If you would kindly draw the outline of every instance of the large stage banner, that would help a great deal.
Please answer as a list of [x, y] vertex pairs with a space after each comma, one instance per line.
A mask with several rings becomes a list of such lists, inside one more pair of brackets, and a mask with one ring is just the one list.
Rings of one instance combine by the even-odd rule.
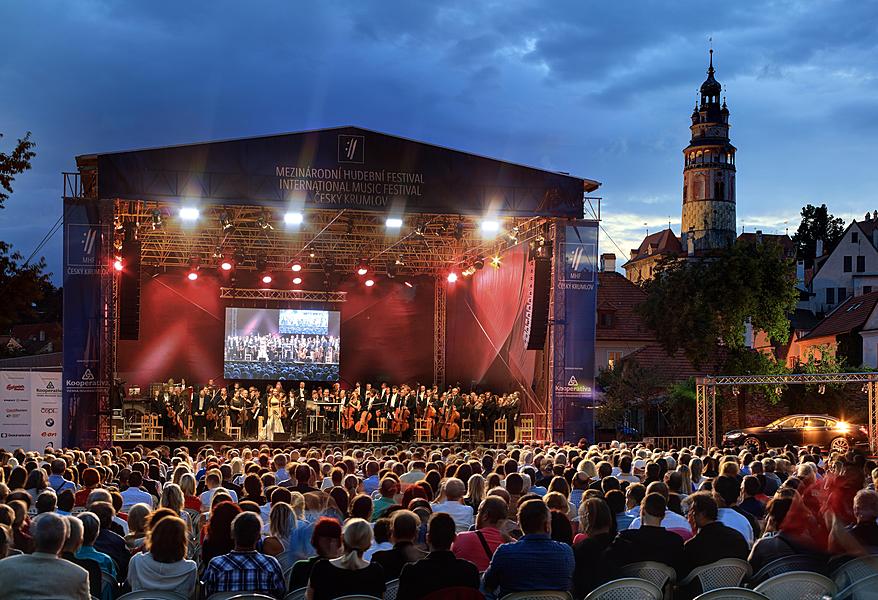
[[0, 403], [2, 410], [0, 417], [0, 446], [6, 450], [23, 449], [27, 451], [44, 449], [48, 446], [61, 447], [61, 374], [56, 372], [0, 371]]
[[594, 358], [596, 315], [598, 238], [598, 221], [580, 220], [558, 224], [556, 236], [556, 272], [554, 296], [553, 365], [553, 436], [555, 440], [576, 442], [583, 437], [591, 444], [594, 440]]
[[97, 417], [99, 393], [108, 393], [109, 383], [102, 375], [101, 360], [103, 312], [102, 277], [109, 268], [108, 244], [112, 242], [110, 228], [101, 222], [98, 201], [67, 198], [65, 202], [63, 296], [63, 400], [62, 422], [66, 425], [61, 437], [66, 445], [77, 445], [97, 442]]

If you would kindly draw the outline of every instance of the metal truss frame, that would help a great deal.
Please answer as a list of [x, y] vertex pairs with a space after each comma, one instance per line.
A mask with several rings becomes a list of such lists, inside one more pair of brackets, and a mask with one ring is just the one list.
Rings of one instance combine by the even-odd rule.
[[[479, 259], [488, 260], [514, 244], [545, 239], [550, 218], [537, 216], [501, 219], [502, 229], [497, 235], [483, 236], [478, 219], [473, 216], [429, 214], [406, 214], [401, 217], [403, 224], [399, 231], [386, 228], [384, 214], [368, 211], [316, 209], [306, 208], [302, 225], [286, 226], [278, 210], [267, 207], [219, 204], [201, 206], [199, 220], [190, 227], [177, 218], [178, 204], [115, 200], [115, 215], [120, 242], [124, 224], [133, 223], [141, 248], [141, 264], [147, 267], [188, 268], [193, 258], [198, 260], [202, 268], [217, 265], [221, 256], [232, 257], [237, 254], [243, 259], [235, 267], [249, 270], [255, 269], [257, 257], [265, 261], [265, 269], [286, 270], [293, 261], [301, 262], [304, 271], [350, 273], [360, 260], [368, 260], [377, 273], [386, 272], [388, 266], [399, 274], [442, 276], [453, 270], [463, 270]], [[152, 228], [153, 210], [158, 210], [162, 220], [162, 227]], [[234, 225], [224, 229], [220, 219]]]
[[550, 351], [549, 363], [551, 371], [551, 375], [547, 384], [547, 406], [551, 407], [548, 412], [551, 417], [546, 427], [556, 441], [563, 440], [565, 432], [564, 428], [566, 408], [563, 404], [569, 401], [565, 398], [556, 398], [554, 391], [557, 383], [564, 381], [565, 373], [566, 357], [564, 344], [555, 344], [555, 339], [563, 339], [566, 334], [566, 306], [564, 294], [555, 294], [561, 274], [558, 267], [559, 261], [563, 261], [563, 249], [559, 234], [559, 222], [553, 222], [551, 229], [554, 250], [553, 255], [551, 274], [552, 285], [550, 294], [548, 340]]
[[327, 291], [293, 290], [240, 288], [220, 287], [220, 298], [226, 299], [249, 300], [278, 301], [300, 301], [326, 303], [341, 303], [346, 301], [347, 292]]
[[867, 394], [868, 410], [868, 421], [867, 425], [870, 450], [874, 455], [878, 450], [878, 373], [831, 373], [827, 374], [789, 374], [760, 376], [742, 375], [733, 376], [727, 375], [700, 377], [696, 379], [696, 444], [706, 448], [717, 444], [716, 426], [716, 388], [722, 386], [767, 385], [847, 384], [863, 384]]
[[445, 388], [446, 366], [446, 326], [447, 304], [447, 290], [441, 278], [437, 278], [434, 283], [434, 320], [433, 350], [434, 384], [441, 390]]

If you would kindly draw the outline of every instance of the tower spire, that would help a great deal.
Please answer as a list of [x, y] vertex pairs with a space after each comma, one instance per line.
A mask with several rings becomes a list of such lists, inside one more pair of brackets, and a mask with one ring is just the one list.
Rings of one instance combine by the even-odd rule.
[[709, 51], [709, 67], [708, 72], [707, 70], [708, 75], [713, 75], [715, 72], [712, 61], [713, 51], [712, 46]]

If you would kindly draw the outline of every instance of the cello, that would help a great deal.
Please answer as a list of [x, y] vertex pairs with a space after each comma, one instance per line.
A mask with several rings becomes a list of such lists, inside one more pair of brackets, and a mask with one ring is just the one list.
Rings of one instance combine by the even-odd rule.
[[354, 426], [356, 432], [364, 435], [368, 433], [369, 427], [369, 421], [372, 417], [371, 412], [367, 410], [363, 410], [360, 414], [359, 420], [357, 422]]
[[435, 436], [434, 432], [434, 428], [436, 423], [437, 412], [434, 406], [428, 401], [424, 413], [425, 428], [430, 432], [431, 436]]
[[457, 423], [460, 419], [460, 414], [454, 406], [450, 405], [446, 410], [445, 418], [440, 431], [440, 439], [443, 441], [451, 441], [457, 438], [460, 432], [460, 427]]
[[341, 428], [346, 431], [351, 429], [355, 425], [354, 413], [357, 407], [354, 406], [354, 399], [353, 397], [346, 407], [342, 409], [341, 418]]

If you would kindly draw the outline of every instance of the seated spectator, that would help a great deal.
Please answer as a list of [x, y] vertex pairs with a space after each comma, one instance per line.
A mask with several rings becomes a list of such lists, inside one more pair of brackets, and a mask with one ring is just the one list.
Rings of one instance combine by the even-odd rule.
[[476, 530], [458, 533], [451, 549], [457, 558], [466, 560], [476, 565], [479, 572], [485, 572], [497, 548], [502, 544], [513, 540], [502, 532], [508, 518], [508, 509], [504, 500], [497, 496], [489, 496], [483, 500], [479, 506], [476, 521]]
[[73, 491], [69, 489], [65, 489], [58, 494], [56, 512], [62, 516], [70, 516], [75, 503], [75, 495]]
[[289, 589], [292, 591], [306, 587], [313, 567], [316, 562], [323, 559], [333, 559], [341, 556], [342, 544], [342, 527], [336, 520], [322, 516], [314, 526], [311, 538], [311, 543], [317, 554], [308, 559], [297, 561], [294, 565], [290, 576]]
[[[794, 503], [798, 503], [802, 506], [801, 500], [795, 491], [789, 491], [789, 495], [772, 498], [767, 507], [766, 532], [752, 547], [748, 560], [754, 573], [758, 572], [763, 567], [773, 561], [787, 556], [799, 554], [813, 554], [814, 550], [808, 541], [802, 536], [794, 532], [793, 528], [785, 529], [786, 521]], [[800, 508], [796, 514], [803, 514], [804, 510]], [[800, 524], [795, 524], [796, 529], [800, 528]], [[807, 524], [802, 524], [807, 532]]]
[[318, 560], [314, 565], [309, 579], [306, 600], [329, 600], [349, 595], [368, 595], [380, 598], [384, 596], [385, 584], [383, 569], [379, 564], [366, 562], [362, 557], [363, 553], [371, 545], [372, 531], [368, 521], [354, 518], [348, 521], [343, 528], [343, 554], [338, 558]]
[[520, 540], [502, 545], [496, 549], [483, 580], [484, 590], [498, 597], [510, 593], [522, 591], [547, 590], [568, 591], [571, 587], [574, 564], [573, 550], [569, 545], [552, 540], [549, 533], [550, 521], [549, 510], [542, 500], [525, 500], [519, 507], [518, 514], [519, 525], [524, 535]]
[[196, 490], [196, 481], [194, 475], [187, 472], [182, 475], [179, 482], [179, 485], [184, 494], [184, 508], [198, 511], [200, 512], [202, 508], [201, 498], [195, 494]]
[[714, 480], [713, 487], [719, 508], [718, 517], [719, 521], [741, 533], [744, 537], [749, 547], [753, 545], [754, 539], [754, 533], [758, 533], [758, 523], [754, 530], [755, 518], [736, 506], [740, 495], [740, 484], [736, 478], [731, 476], [720, 476]]
[[695, 568], [707, 565], [726, 558], [734, 558], [746, 561], [750, 550], [746, 541], [740, 533], [718, 521], [718, 506], [712, 495], [707, 492], [697, 492], [689, 497], [689, 506], [688, 517], [696, 532], [695, 536], [686, 542], [683, 549], [683, 561], [680, 574], [684, 577]]
[[83, 470], [81, 482], [82, 481], [83, 488], [75, 493], [75, 506], [80, 507], [84, 507], [92, 490], [97, 488], [100, 484], [100, 475], [97, 469], [90, 467]]
[[41, 492], [36, 499], [35, 506], [38, 515], [47, 512], [55, 512], [57, 505], [57, 495], [50, 489], [46, 489]]
[[644, 499], [641, 508], [642, 525], [619, 533], [610, 545], [604, 555], [610, 574], [617, 574], [621, 567], [634, 563], [648, 561], [661, 562], [679, 571], [682, 564], [683, 548], [683, 540], [680, 536], [665, 529], [662, 525], [666, 517], [666, 499], [661, 493], [649, 493]]
[[231, 498], [233, 502], [237, 502], [238, 498], [235, 491], [221, 488], [221, 472], [215, 469], [208, 472], [205, 477], [206, 490], [200, 494], [201, 506], [201, 512], [208, 511], [212, 504], [213, 495], [219, 490], [225, 491]]
[[399, 483], [392, 477], [384, 477], [381, 482], [379, 487], [380, 497], [373, 502], [373, 509], [370, 521], [375, 522], [379, 518], [383, 516], [385, 511], [391, 506], [396, 504], [395, 497], [399, 492]]
[[834, 553], [852, 555], [869, 555], [878, 553], [878, 511], [878, 492], [862, 489], [855, 495], [853, 503], [853, 511], [856, 522], [844, 529], [837, 527], [833, 528], [833, 534], [830, 539], [830, 548]]
[[382, 565], [386, 581], [398, 579], [404, 565], [423, 559], [425, 554], [414, 545], [417, 539], [420, 521], [414, 513], [405, 509], [395, 511], [390, 519], [390, 535], [393, 545], [391, 549], [377, 551], [372, 554], [371, 561]]
[[175, 593], [183, 597], [189, 597], [194, 591], [197, 580], [197, 564], [193, 561], [185, 559], [188, 545], [187, 527], [184, 521], [178, 517], [168, 517], [151, 526], [146, 544], [148, 552], [136, 553], [132, 558], [129, 565], [128, 582], [132, 591], [165, 591]]
[[[692, 537], [692, 529], [687, 519], [681, 515], [670, 510], [666, 510], [664, 519], [661, 524], [661, 527], [680, 536], [685, 541]], [[646, 495], [653, 493], [658, 493], [664, 498], [666, 508], [669, 497], [669, 493], [667, 485], [662, 482], [658, 481], [650, 484], [646, 487]], [[635, 529], [640, 527], [641, 523], [640, 516], [631, 522], [629, 529]]]
[[[626, 528], [630, 528], [630, 523], [640, 516], [640, 506], [646, 494], [646, 487], [639, 483], [632, 483], [625, 489], [626, 505], [626, 516], [630, 517], [629, 526]], [[621, 527], [618, 531], [622, 531]]]
[[242, 511], [237, 505], [231, 502], [222, 502], [215, 507], [205, 528], [206, 532], [202, 543], [201, 554], [201, 563], [205, 566], [215, 557], [223, 555], [232, 551], [235, 545], [232, 535], [232, 522]]
[[67, 463], [64, 458], [56, 458], [51, 461], [50, 466], [51, 473], [48, 478], [49, 487], [58, 495], [66, 490], [70, 490], [73, 494], [77, 487], [75, 483], [64, 477], [67, 471]]
[[94, 543], [95, 549], [106, 554], [112, 558], [116, 565], [119, 574], [118, 581], [126, 579], [130, 553], [123, 537], [110, 529], [115, 512], [111, 504], [104, 502], [96, 502], [90, 505], [91, 512], [98, 517], [100, 524], [100, 530], [97, 538]]
[[579, 513], [581, 533], [576, 536], [576, 541], [573, 546], [575, 565], [573, 580], [573, 591], [576, 598], [583, 597], [606, 580], [607, 576], [603, 554], [614, 538], [613, 521], [611, 510], [606, 502], [599, 498], [588, 498], [581, 504]]
[[44, 490], [49, 489], [47, 473], [43, 469], [39, 468], [34, 468], [28, 475], [24, 486], [27, 492], [32, 497], [32, 503], [36, 502], [37, 498]]
[[[752, 515], [758, 520], [763, 520], [765, 511], [765, 505], [758, 497], [763, 495], [763, 486], [758, 477], [754, 475], [749, 475], [743, 478], [743, 498], [738, 506], [743, 510]], [[759, 464], [761, 467], [761, 463], [753, 463], [754, 465]]]
[[146, 540], [147, 530], [147, 522], [150, 516], [151, 509], [147, 504], [140, 503], [132, 506], [128, 514], [129, 533], [124, 538], [126, 544], [131, 552], [139, 551], [143, 546]]
[[94, 545], [100, 531], [100, 522], [98, 518], [94, 513], [88, 512], [82, 512], [77, 515], [83, 526], [83, 539], [81, 547], [75, 553], [75, 558], [82, 560], [93, 560], [98, 564], [102, 572], [116, 579], [117, 575], [117, 568], [115, 563], [110, 556], [96, 549]]
[[629, 515], [626, 509], [626, 499], [625, 494], [620, 490], [611, 490], [605, 494], [605, 500], [614, 516], [615, 524], [616, 522], [615, 531], [619, 531], [627, 529], [629, 525], [633, 522], [634, 517]]
[[464, 501], [464, 496], [466, 492], [466, 488], [463, 482], [459, 479], [453, 477], [446, 479], [444, 487], [444, 501], [439, 502], [432, 504], [432, 513], [437, 513], [442, 512], [450, 514], [455, 521], [458, 533], [468, 531], [474, 522], [474, 512], [472, 507], [466, 505]]
[[393, 549], [393, 544], [391, 541], [391, 519], [388, 517], [382, 517], [375, 521], [372, 526], [373, 530], [373, 539], [369, 549], [364, 554], [364, 560], [371, 562], [373, 555], [377, 552]]
[[436, 513], [431, 516], [428, 525], [427, 539], [430, 550], [429, 554], [416, 562], [404, 565], [399, 577], [399, 589], [397, 595], [398, 600], [418, 600], [436, 592], [450, 588], [471, 588], [478, 591], [480, 583], [479, 572], [476, 566], [470, 562], [456, 557], [451, 551], [456, 535], [456, 523], [448, 513]]
[[[68, 528], [68, 535], [60, 556], [64, 559], [83, 568], [88, 572], [89, 580], [89, 586], [91, 595], [97, 598], [101, 598], [102, 588], [102, 578], [100, 565], [95, 560], [77, 558], [76, 554], [82, 546], [84, 530], [82, 521], [74, 517], [66, 517]], [[71, 490], [64, 490], [69, 492], [72, 498]]]
[[120, 492], [122, 496], [123, 500], [121, 511], [125, 513], [129, 512], [131, 507], [139, 503], [143, 503], [152, 508], [155, 506], [155, 498], [142, 488], [143, 482], [143, 477], [141, 473], [134, 471], [129, 475], [127, 488]]
[[0, 600], [41, 599], [90, 599], [89, 573], [85, 569], [59, 557], [68, 536], [68, 526], [66, 518], [52, 513], [45, 513], [35, 518], [31, 525], [34, 547], [33, 555], [19, 555], [0, 560]]
[[272, 504], [269, 514], [269, 535], [262, 541], [262, 552], [268, 555], [277, 557], [289, 549], [292, 532], [297, 528], [297, 519], [292, 509], [288, 503], [284, 502], [277, 502]]
[[8, 504], [11, 508], [14, 514], [14, 518], [10, 525], [13, 534], [14, 548], [26, 554], [28, 554], [34, 551], [34, 543], [31, 535], [27, 532], [28, 520], [28, 507], [24, 500], [8, 500]]
[[230, 552], [212, 559], [205, 570], [203, 578], [205, 596], [221, 592], [242, 592], [261, 593], [277, 598], [282, 598], [286, 590], [286, 586], [280, 566], [276, 559], [257, 552], [256, 545], [261, 536], [262, 522], [258, 514], [243, 511], [232, 520], [232, 537], [234, 541], [234, 549]]

